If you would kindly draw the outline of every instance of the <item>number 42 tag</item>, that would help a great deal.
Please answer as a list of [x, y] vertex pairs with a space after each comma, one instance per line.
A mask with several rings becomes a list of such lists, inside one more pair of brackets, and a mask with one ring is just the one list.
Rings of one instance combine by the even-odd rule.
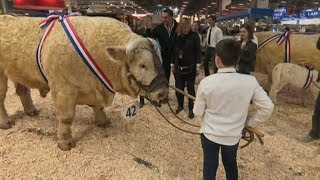
[[131, 121], [135, 119], [138, 113], [139, 109], [139, 101], [135, 101], [135, 102], [129, 104], [125, 106], [122, 110], [121, 114], [123, 118], [127, 121]]

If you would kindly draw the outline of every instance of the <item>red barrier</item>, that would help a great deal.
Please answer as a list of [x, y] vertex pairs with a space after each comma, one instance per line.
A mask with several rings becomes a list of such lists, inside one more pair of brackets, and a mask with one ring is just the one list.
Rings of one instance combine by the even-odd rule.
[[63, 0], [14, 0], [14, 7], [17, 8], [27, 9], [42, 10], [60, 10], [65, 9], [65, 1]]

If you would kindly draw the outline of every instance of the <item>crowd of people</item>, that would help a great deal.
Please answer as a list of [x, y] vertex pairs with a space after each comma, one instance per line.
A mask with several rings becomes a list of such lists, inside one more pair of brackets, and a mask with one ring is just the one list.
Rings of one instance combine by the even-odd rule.
[[[203, 121], [201, 129], [201, 139], [204, 157], [203, 179], [214, 179], [216, 175], [220, 148], [222, 155], [222, 160], [226, 173], [227, 179], [238, 179], [237, 159], [237, 151], [242, 131], [246, 123], [254, 126], [258, 123], [268, 119], [273, 111], [273, 104], [266, 93], [259, 84], [255, 77], [249, 74], [254, 71], [255, 60], [257, 47], [257, 43], [254, 37], [252, 24], [246, 23], [239, 27], [239, 32], [234, 32], [240, 35], [240, 42], [233, 39], [223, 39], [223, 30], [217, 26], [216, 20], [216, 16], [210, 16], [207, 20], [209, 25], [206, 36], [203, 40], [199, 30], [200, 24], [196, 22], [191, 23], [190, 19], [182, 18], [179, 23], [173, 18], [173, 13], [171, 9], [166, 9], [161, 13], [162, 23], [153, 28], [150, 22], [140, 26], [138, 33], [145, 37], [154, 38], [159, 44], [163, 61], [162, 65], [168, 82], [172, 73], [175, 79], [175, 87], [183, 91], [186, 87], [189, 94], [195, 96], [195, 82], [196, 78], [200, 73], [200, 66], [203, 64], [205, 76], [201, 81], [197, 90], [197, 97], [195, 102], [189, 98], [188, 107], [188, 118], [193, 119], [196, 115], [201, 117]], [[176, 96], [178, 104], [176, 111], [177, 114], [183, 110], [184, 104], [184, 96], [177, 92]], [[250, 103], [254, 104], [257, 110], [255, 116], [248, 118], [248, 108]], [[209, 61], [213, 61], [213, 72], [210, 74]], [[140, 107], [144, 107], [144, 98], [140, 97]], [[201, 48], [205, 48], [204, 57], [202, 58]], [[149, 22], [151, 17], [146, 17]]]

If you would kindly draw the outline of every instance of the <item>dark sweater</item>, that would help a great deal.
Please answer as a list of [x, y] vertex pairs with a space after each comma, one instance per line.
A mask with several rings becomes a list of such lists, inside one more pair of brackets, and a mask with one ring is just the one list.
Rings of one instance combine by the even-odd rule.
[[175, 20], [174, 22], [174, 26], [172, 30], [171, 31], [170, 36], [169, 34], [163, 23], [157, 26], [152, 32], [152, 37], [156, 39], [159, 43], [161, 48], [161, 53], [163, 61], [163, 63], [168, 65], [170, 64], [173, 51], [174, 44], [176, 39], [176, 29], [178, 24]]
[[317, 49], [319, 49], [320, 51], [320, 36], [317, 42], [317, 46], [316, 44]]
[[240, 55], [240, 57], [238, 65], [239, 65], [238, 70], [239, 73], [248, 74], [249, 74], [255, 70], [254, 65], [255, 67], [256, 53], [257, 49], [257, 45], [251, 41], [248, 41], [246, 45], [242, 48]]
[[181, 35], [177, 36], [177, 40], [174, 47], [173, 59], [171, 63], [174, 64], [176, 71], [178, 68], [178, 66], [190, 66], [195, 72], [196, 66], [196, 64], [200, 64], [201, 62], [201, 56], [200, 39], [198, 34], [194, 32], [190, 31], [189, 34], [185, 35]]

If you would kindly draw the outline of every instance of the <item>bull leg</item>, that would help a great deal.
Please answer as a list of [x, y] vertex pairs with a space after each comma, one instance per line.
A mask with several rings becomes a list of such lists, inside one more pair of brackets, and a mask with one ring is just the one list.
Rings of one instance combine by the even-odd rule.
[[30, 89], [18, 83], [15, 83], [16, 93], [20, 98], [22, 104], [24, 108], [24, 111], [28, 116], [33, 117], [38, 116], [39, 114], [39, 112], [34, 105], [33, 102], [32, 97], [31, 99]]
[[107, 118], [102, 106], [94, 106], [92, 107], [94, 112], [94, 117], [96, 125], [100, 127], [105, 127], [111, 124], [110, 123], [110, 122], [108, 118]]
[[278, 82], [273, 82], [271, 88], [270, 93], [269, 91], [269, 96], [271, 100], [275, 103], [277, 102], [277, 95], [280, 90], [285, 86], [289, 83], [287, 83], [282, 81]]
[[55, 105], [58, 121], [59, 119], [58, 132], [58, 146], [60, 149], [65, 151], [70, 150], [76, 146], [76, 142], [72, 136], [71, 127], [73, 120], [75, 116], [76, 98], [76, 93], [68, 91], [60, 92], [58, 92], [52, 91], [52, 97]]
[[8, 87], [7, 83], [8, 79], [7, 78], [4, 74], [2, 69], [0, 69], [0, 129], [7, 129], [11, 128], [12, 124], [11, 126], [8, 115], [4, 105], [4, 101], [5, 101], [6, 94]]

